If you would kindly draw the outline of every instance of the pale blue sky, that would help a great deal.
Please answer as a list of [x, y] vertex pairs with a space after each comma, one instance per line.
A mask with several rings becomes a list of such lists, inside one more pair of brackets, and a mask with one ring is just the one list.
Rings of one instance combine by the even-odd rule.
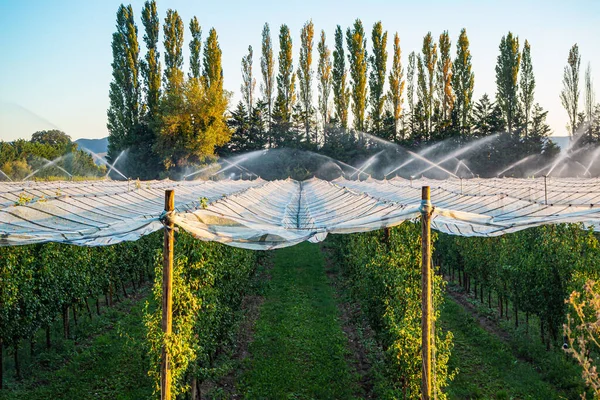
[[[369, 34], [374, 23], [380, 19], [389, 32], [388, 49], [391, 53], [393, 32], [399, 32], [405, 66], [409, 52], [420, 50], [423, 36], [430, 30], [436, 38], [444, 30], [449, 30], [454, 46], [461, 28], [466, 27], [471, 44], [476, 99], [486, 92], [493, 97], [495, 90], [495, 65], [500, 40], [509, 30], [520, 37], [521, 45], [526, 38], [532, 46], [532, 61], [537, 84], [535, 98], [549, 113], [549, 122], [556, 135], [566, 135], [567, 116], [559, 100], [563, 70], [570, 47], [577, 42], [582, 56], [581, 75], [590, 61], [595, 82], [596, 98], [600, 102], [600, 0], [531, 1], [385, 1], [381, 0], [359, 1], [234, 1], [158, 0], [161, 22], [169, 7], [178, 10], [186, 25], [185, 55], [187, 60], [188, 21], [195, 15], [199, 18], [205, 38], [211, 26], [216, 28], [223, 53], [225, 88], [234, 92], [232, 107], [239, 99], [240, 61], [250, 44], [254, 49], [258, 93], [261, 31], [265, 21], [270, 24], [276, 51], [278, 46], [277, 34], [281, 24], [288, 24], [294, 36], [294, 66], [297, 62], [300, 29], [305, 21], [313, 19], [317, 36], [322, 28], [326, 31], [329, 47], [333, 48], [333, 31], [338, 23], [345, 30], [356, 18], [360, 18]], [[107, 136], [106, 121], [109, 83], [111, 79], [111, 36], [115, 28], [115, 14], [121, 2], [109, 0], [0, 0], [0, 139], [28, 138], [36, 130], [58, 128], [75, 138], [97, 138]], [[141, 0], [132, 2], [138, 23], [140, 43], [143, 30], [139, 17], [143, 4]]]

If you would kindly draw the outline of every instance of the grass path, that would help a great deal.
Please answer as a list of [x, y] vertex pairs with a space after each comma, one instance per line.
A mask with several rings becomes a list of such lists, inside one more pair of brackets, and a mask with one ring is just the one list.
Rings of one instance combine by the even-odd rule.
[[80, 335], [85, 338], [84, 343], [76, 344], [71, 340], [56, 340], [50, 350], [41, 350], [36, 359], [35, 364], [31, 366], [31, 375], [18, 384], [11, 380], [7, 389], [0, 392], [0, 400], [93, 399], [151, 399], [153, 384], [147, 373], [149, 362], [141, 344], [145, 337], [145, 331], [142, 321], [143, 308], [149, 291], [148, 286], [136, 294], [136, 299], [126, 299], [113, 307], [103, 309], [103, 315], [89, 322], [82, 317]]
[[511, 348], [497, 336], [488, 332], [479, 325], [475, 318], [448, 295], [440, 318], [444, 328], [454, 332], [454, 345], [449, 364], [450, 368], [459, 368], [459, 373], [448, 389], [449, 399], [558, 399], [579, 397], [566, 397], [561, 393], [557, 393], [556, 388], [543, 380], [540, 374], [530, 363], [526, 363], [516, 358]]
[[317, 245], [304, 243], [299, 245], [280, 250], [275, 253], [274, 266], [271, 272], [272, 277], [255, 327], [254, 340], [250, 346], [250, 356], [247, 362], [246, 371], [242, 377], [241, 389], [247, 399], [352, 399], [357, 389], [356, 376], [348, 366], [346, 359], [348, 355], [347, 340], [343, 333], [333, 292], [324, 270], [325, 259]]

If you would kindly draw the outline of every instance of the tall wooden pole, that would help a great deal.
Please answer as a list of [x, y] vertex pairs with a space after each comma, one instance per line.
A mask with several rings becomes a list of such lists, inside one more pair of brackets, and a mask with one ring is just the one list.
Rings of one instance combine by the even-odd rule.
[[432, 362], [431, 339], [431, 297], [432, 293], [431, 286], [431, 249], [430, 226], [430, 219], [432, 208], [430, 200], [430, 186], [422, 186], [422, 193], [421, 211], [422, 219], [422, 299], [422, 395], [421, 400], [429, 400], [432, 394], [431, 369]]
[[[163, 281], [162, 304], [162, 330], [166, 338], [172, 333], [172, 286], [173, 264], [174, 230], [174, 224], [168, 214], [165, 221], [164, 236], [163, 263]], [[161, 388], [161, 400], [171, 400], [171, 381], [170, 356], [164, 344], [163, 345], [161, 359], [160, 386]], [[171, 212], [174, 210], [174, 190], [165, 190], [165, 212]]]

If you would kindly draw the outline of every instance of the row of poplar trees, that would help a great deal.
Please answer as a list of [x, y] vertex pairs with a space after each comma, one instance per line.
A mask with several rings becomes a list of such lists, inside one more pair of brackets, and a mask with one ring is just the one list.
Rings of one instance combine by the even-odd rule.
[[189, 42], [190, 56], [188, 74], [183, 71], [184, 22], [176, 10], [168, 9], [162, 26], [164, 52], [163, 67], [158, 47], [161, 26], [155, 0], [145, 2], [141, 15], [144, 32], [143, 39], [147, 50], [145, 56], [141, 56], [137, 28], [132, 7], [121, 5], [117, 13], [117, 29], [112, 38], [113, 70], [109, 94], [108, 124], [109, 138], [108, 158], [110, 162], [118, 162], [118, 168], [125, 170], [126, 175], [146, 179], [159, 177], [166, 171], [180, 172], [188, 166], [202, 163], [215, 154], [213, 150], [229, 141], [230, 131], [227, 125], [227, 109], [230, 95], [223, 88], [223, 78], [220, 49], [216, 30], [212, 28], [203, 44], [201, 26], [195, 16], [189, 23], [191, 38]]
[[[429, 32], [424, 38], [421, 51], [408, 54], [408, 66], [404, 68], [399, 34], [395, 32], [392, 42], [392, 52], [388, 55], [388, 33], [379, 21], [372, 26], [369, 49], [366, 30], [358, 18], [345, 32], [340, 25], [336, 27], [332, 52], [324, 30], [316, 39], [312, 21], [305, 23], [300, 32], [300, 47], [297, 69], [293, 64], [292, 36], [287, 25], [281, 25], [279, 32], [279, 46], [277, 75], [270, 26], [264, 24], [260, 60], [260, 96], [255, 98], [256, 78], [253, 69], [254, 50], [250, 45], [242, 60], [242, 99], [232, 112], [229, 124], [234, 134], [222, 153], [230, 153], [282, 146], [315, 149], [342, 160], [347, 160], [352, 148], [354, 156], [362, 132], [413, 148], [449, 138], [462, 142], [503, 131], [507, 133], [497, 148], [513, 148], [509, 156], [517, 159], [531, 153], [544, 153], [550, 129], [546, 121], [547, 111], [534, 101], [535, 85], [531, 56], [531, 46], [527, 41], [520, 47], [518, 38], [510, 32], [501, 39], [496, 69], [496, 103], [486, 94], [476, 103], [473, 98], [475, 76], [472, 70], [472, 58], [466, 29], [461, 30], [454, 51], [449, 32], [443, 31], [437, 39]], [[316, 104], [313, 104], [313, 77], [317, 83]], [[312, 64], [315, 41], [317, 61]], [[393, 57], [388, 71], [388, 56]]]
[[[372, 26], [369, 49], [365, 28], [359, 18], [344, 32], [341, 26], [336, 26], [332, 50], [323, 29], [317, 39], [312, 21], [305, 22], [300, 32], [299, 59], [294, 67], [292, 33], [286, 24], [281, 25], [278, 36], [279, 46], [277, 58], [269, 24], [263, 26], [259, 74], [254, 71], [254, 52], [251, 45], [241, 61], [242, 79], [240, 103], [228, 111], [231, 94], [223, 89], [221, 54], [215, 29], [211, 29], [202, 49], [201, 29], [196, 16], [189, 22], [189, 73], [183, 71], [184, 24], [177, 11], [168, 10], [163, 25], [164, 69], [158, 49], [160, 26], [155, 1], [147, 1], [142, 10], [146, 55], [141, 59], [137, 31], [131, 6], [121, 6], [117, 13], [117, 30], [113, 35], [113, 80], [110, 86], [110, 107], [108, 111], [109, 159], [114, 162], [122, 155], [118, 166], [132, 176], [154, 179], [166, 171], [176, 173], [209, 160], [217, 153], [223, 155], [267, 148], [287, 147], [317, 150], [344, 161], [350, 161], [371, 150], [362, 132], [412, 148], [451, 138], [460, 143], [499, 132], [505, 132], [489, 150], [488, 163], [509, 163], [531, 154], [553, 155], [557, 151], [546, 139], [551, 132], [546, 120], [547, 113], [534, 99], [536, 83], [533, 71], [530, 43], [520, 46], [518, 37], [510, 32], [501, 38], [496, 68], [496, 102], [485, 93], [476, 103], [473, 98], [475, 79], [467, 30], [462, 28], [454, 49], [448, 31], [442, 32], [437, 39], [429, 32], [424, 38], [421, 51], [409, 53], [406, 70], [403, 65], [399, 34], [394, 34], [391, 54], [388, 54], [388, 33], [379, 21]], [[572, 73], [575, 56], [570, 54], [565, 74]], [[261, 81], [258, 95], [256, 86], [258, 74]], [[388, 72], [388, 55], [393, 59]]]

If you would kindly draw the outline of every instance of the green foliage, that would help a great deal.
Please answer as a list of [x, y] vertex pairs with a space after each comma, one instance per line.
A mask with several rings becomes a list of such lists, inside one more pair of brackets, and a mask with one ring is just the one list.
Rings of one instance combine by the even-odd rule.
[[318, 84], [318, 110], [320, 112], [324, 128], [329, 123], [331, 115], [330, 116], [329, 102], [332, 86], [332, 69], [331, 52], [326, 43], [326, 38], [325, 31], [322, 29], [318, 46], [319, 59], [317, 72]]
[[418, 72], [417, 79], [417, 87], [418, 103], [417, 107], [420, 111], [424, 124], [425, 139], [430, 141], [433, 130], [433, 110], [435, 97], [434, 95], [436, 79], [435, 68], [437, 64], [438, 56], [437, 50], [438, 48], [430, 32], [423, 38], [422, 54], [418, 56], [417, 61]]
[[335, 114], [335, 118], [338, 124], [343, 128], [348, 128], [348, 110], [350, 102], [350, 90], [346, 85], [347, 71], [345, 63], [345, 59], [343, 37], [343, 33], [340, 25], [337, 25], [335, 33], [335, 47], [333, 53], [333, 64], [332, 79], [333, 95]]
[[578, 45], [574, 44], [570, 50], [568, 55], [567, 66], [565, 66], [563, 76], [563, 90], [561, 91], [560, 98], [563, 106], [568, 113], [569, 121], [570, 134], [574, 136], [577, 125], [579, 98], [580, 94], [579, 87], [579, 72], [581, 60], [581, 56], [579, 52]]
[[299, 62], [297, 73], [299, 90], [299, 97], [300, 115], [304, 125], [305, 135], [305, 139], [308, 143], [312, 142], [317, 145], [316, 130], [313, 138], [310, 133], [312, 116], [314, 115], [314, 109], [312, 105], [312, 79], [313, 75], [312, 66], [312, 53], [314, 42], [314, 24], [310, 21], [305, 23], [301, 31], [300, 53]]
[[248, 46], [248, 55], [242, 57], [242, 78], [241, 91], [248, 114], [252, 114], [254, 106], [254, 91], [256, 83], [253, 73], [253, 51], [252, 46]]
[[535, 82], [532, 65], [530, 45], [528, 41], [526, 40], [523, 48], [521, 60], [520, 96], [519, 96], [523, 110], [522, 111], [524, 120], [523, 121], [525, 137], [527, 137], [530, 131], [529, 128], [534, 98]]
[[241, 378], [241, 389], [246, 399], [352, 399], [357, 389], [355, 378], [347, 363], [347, 339], [340, 326], [339, 313], [333, 291], [324, 270], [325, 261], [318, 245], [303, 243], [299, 245], [275, 251], [274, 264], [268, 273], [271, 277], [264, 294], [265, 300], [260, 309], [260, 316], [255, 326], [254, 340], [249, 347], [251, 355], [247, 360], [248, 366]]
[[387, 57], [387, 31], [384, 32], [381, 21], [374, 24], [372, 31], [371, 40], [373, 48], [372, 54], [369, 58], [369, 62], [371, 66], [371, 71], [369, 75], [369, 82], [371, 110], [370, 115], [372, 126], [372, 131], [375, 136], [382, 137], [383, 121], [383, 116], [385, 101], [386, 97], [384, 91]]
[[450, 54], [451, 48], [451, 40], [448, 31], [444, 31], [439, 38], [439, 47], [440, 53], [437, 65], [437, 72], [436, 79], [439, 105], [437, 106], [438, 122], [438, 137], [443, 138], [448, 137], [448, 131], [451, 121], [451, 114], [454, 107], [455, 95], [452, 85], [453, 66]]
[[273, 47], [268, 23], [265, 23], [262, 33], [261, 54], [261, 72], [263, 79], [263, 85], [260, 87], [263, 94], [263, 100], [267, 108], [266, 120], [269, 134], [268, 137], [268, 147], [272, 147], [273, 139], [271, 131], [273, 104], [274, 82], [274, 70]]
[[518, 37], [514, 36], [510, 31], [507, 36], [502, 37], [500, 45], [500, 54], [498, 55], [496, 69], [496, 78], [497, 90], [496, 99], [501, 109], [508, 132], [512, 134], [515, 127], [515, 120], [519, 104], [518, 101], [518, 76], [521, 59], [521, 55], [519, 51], [519, 42]]
[[[377, 232], [344, 236], [338, 239], [338, 252], [350, 283], [353, 295], [361, 305], [385, 353], [385, 374], [389, 383], [388, 388], [377, 395], [383, 398], [419, 399], [422, 367], [420, 350], [421, 346], [421, 261], [420, 224], [409, 222], [389, 230], [389, 237], [384, 238], [382, 232]], [[434, 338], [435, 356], [435, 374], [434, 387], [439, 399], [446, 398], [443, 390], [453, 378], [455, 372], [448, 369], [448, 361], [452, 347], [452, 332], [443, 333], [441, 327], [436, 326]], [[433, 321], [439, 318], [443, 297], [444, 282], [440, 276], [432, 276], [433, 289]]]
[[365, 132], [365, 115], [367, 104], [367, 81], [368, 59], [366, 44], [366, 36], [361, 19], [356, 19], [352, 27], [347, 29], [346, 34], [346, 39], [348, 51], [348, 57], [352, 91], [352, 110], [354, 117], [354, 128], [358, 131]]
[[454, 109], [457, 121], [455, 125], [457, 126], [462, 135], [470, 135], [470, 122], [469, 118], [473, 105], [472, 99], [474, 87], [474, 74], [472, 71], [471, 53], [469, 47], [469, 40], [467, 36], [466, 29], [462, 28], [457, 44], [457, 48], [456, 57], [453, 64], [452, 85], [456, 99]]
[[148, 349], [151, 360], [151, 369], [149, 373], [154, 380], [157, 393], [159, 392], [160, 361], [162, 345], [166, 345], [172, 359], [173, 394], [185, 393], [189, 388], [189, 376], [201, 382], [217, 373], [216, 356], [220, 350], [232, 344], [234, 339], [232, 327], [235, 321], [235, 313], [239, 308], [243, 297], [249, 287], [251, 279], [256, 267], [256, 253], [219, 244], [201, 242], [186, 233], [181, 233], [176, 238], [173, 278], [173, 332], [169, 337], [165, 337], [161, 330], [162, 307], [162, 257], [156, 256], [156, 279], [153, 291], [153, 300], [147, 307], [144, 319], [147, 330]]
[[112, 68], [112, 79], [109, 92], [110, 105], [107, 113], [108, 119], [107, 126], [109, 133], [108, 159], [114, 161], [121, 150], [125, 149], [125, 142], [133, 133], [139, 121], [141, 110], [141, 86], [139, 80], [140, 67], [139, 62], [139, 46], [137, 36], [137, 29], [131, 5], [127, 6], [122, 5], [118, 8], [116, 30], [113, 34], [112, 43], [112, 53], [113, 57]]
[[[83, 177], [94, 177], [101, 176], [105, 171], [105, 167], [100, 167], [95, 164], [91, 155], [79, 149], [75, 143], [67, 141], [68, 136], [60, 131], [41, 131], [33, 134], [32, 141], [21, 139], [9, 143], [0, 141], [0, 170], [14, 180], [21, 180], [38, 170], [30, 179], [47, 179], [60, 176], [66, 179], [66, 173], [59, 168], [63, 168], [73, 175]], [[48, 164], [53, 160], [55, 160], [53, 164]]]
[[393, 118], [393, 129], [391, 134], [386, 135], [385, 139], [394, 141], [399, 138], [396, 136], [400, 133], [400, 139], [404, 140], [406, 131], [401, 129], [400, 123], [402, 118], [404, 118], [403, 112], [403, 95], [405, 84], [403, 77], [404, 73], [401, 60], [401, 55], [400, 38], [397, 32], [394, 36], [393, 51], [393, 62], [389, 77], [389, 84], [390, 88], [386, 98]]
[[190, 52], [190, 77], [195, 78], [200, 78], [200, 59], [201, 41], [201, 37], [202, 31], [198, 19], [194, 16], [191, 20], [189, 26], [190, 31], [192, 38], [189, 44]]
[[158, 51], [158, 37], [160, 30], [160, 22], [158, 16], [155, 0], [145, 2], [142, 12], [142, 22], [145, 28], [144, 41], [148, 50], [144, 59], [141, 63], [141, 70], [145, 85], [144, 89], [146, 94], [146, 105], [148, 114], [152, 118], [156, 115], [158, 104], [160, 97], [161, 75], [160, 54]]
[[[50, 333], [51, 345], [50, 349], [36, 343], [34, 355], [24, 349], [18, 352], [25, 372], [21, 381], [14, 380], [7, 372], [14, 369], [11, 359], [5, 355], [4, 362], [5, 371], [4, 388], [0, 393], [0, 397], [4, 400], [79, 399], [83, 400], [100, 399], [104, 400], [121, 399], [149, 399], [152, 393], [152, 383], [147, 374], [149, 360], [145, 353], [145, 331], [142, 321], [144, 301], [138, 301], [138, 297], [146, 298], [148, 292], [147, 288], [143, 288], [130, 299], [125, 299], [110, 308], [103, 308], [101, 314], [92, 318], [80, 316], [78, 325], [72, 329], [73, 340], [63, 338], [59, 323], [52, 324]], [[38, 332], [33, 342], [43, 343], [45, 332]]]
[[[292, 114], [292, 110], [295, 103], [295, 83], [296, 75], [293, 71], [292, 46], [292, 39], [288, 25], [283, 24], [280, 29], [279, 38], [279, 44], [280, 48], [278, 60], [279, 60], [279, 72], [277, 76], [277, 95], [275, 103], [274, 119], [280, 124], [289, 124]], [[275, 141], [280, 141], [283, 139], [278, 137]]]
[[175, 173], [190, 165], [197, 165], [214, 156], [216, 147], [224, 144], [229, 140], [230, 134], [224, 123], [222, 109], [228, 101], [227, 93], [221, 92], [221, 98], [215, 97], [217, 93], [216, 88], [211, 89], [206, 87], [205, 80], [189, 79], [183, 85], [181, 89], [166, 92], [160, 102], [160, 134], [155, 145], [156, 150], [160, 155], [167, 170], [174, 169]]
[[[533, 228], [497, 238], [469, 238], [440, 235], [440, 250], [438, 256], [445, 270], [461, 271], [468, 277], [474, 278], [485, 290], [497, 292], [498, 296], [511, 302], [516, 309], [539, 317], [542, 325], [541, 332], [541, 340], [549, 347], [553, 345], [562, 345], [559, 333], [565, 320], [566, 310], [565, 300], [570, 292], [588, 278], [597, 276], [600, 263], [597, 239], [591, 231], [582, 230], [578, 224], [562, 224]], [[463, 277], [463, 284], [467, 279]]]
[[166, 92], [175, 91], [183, 84], [183, 49], [184, 26], [181, 18], [176, 10], [168, 9], [163, 25], [165, 56], [165, 73], [163, 77]]
[[[121, 287], [126, 297], [125, 284], [143, 281], [148, 274], [151, 262], [148, 257], [157, 246], [156, 235], [149, 235], [136, 242], [118, 244], [114, 246], [99, 248], [91, 248], [51, 243], [43, 245], [36, 245], [0, 248], [0, 330], [0, 341], [17, 352], [22, 340], [32, 340], [40, 328], [50, 327], [61, 313], [63, 317], [63, 326], [65, 338], [70, 336], [68, 317], [69, 309], [87, 304], [88, 298], [97, 298], [103, 295], [109, 298]], [[17, 377], [22, 375], [17, 365], [16, 370]]]
[[[565, 378], [557, 379], [557, 374], [563, 377], [572, 377], [574, 365], [566, 360], [562, 354], [554, 354], [555, 357], [549, 357], [545, 354], [535, 357], [531, 354], [517, 353], [512, 348], [511, 343], [506, 343], [498, 336], [485, 330], [478, 319], [474, 317], [460, 305], [448, 296], [439, 321], [444, 329], [454, 332], [453, 341], [454, 345], [448, 367], [458, 369], [458, 373], [447, 389], [448, 399], [552, 399], [579, 398], [576, 391], [561, 390], [560, 384], [564, 382]], [[539, 367], [554, 373], [554, 377], [545, 378]], [[531, 338], [523, 338], [523, 341], [531, 342]]]
[[70, 136], [59, 130], [48, 130], [46, 131], [38, 131], [32, 134], [31, 143], [37, 143], [46, 144], [54, 147], [61, 148], [72, 144]]

